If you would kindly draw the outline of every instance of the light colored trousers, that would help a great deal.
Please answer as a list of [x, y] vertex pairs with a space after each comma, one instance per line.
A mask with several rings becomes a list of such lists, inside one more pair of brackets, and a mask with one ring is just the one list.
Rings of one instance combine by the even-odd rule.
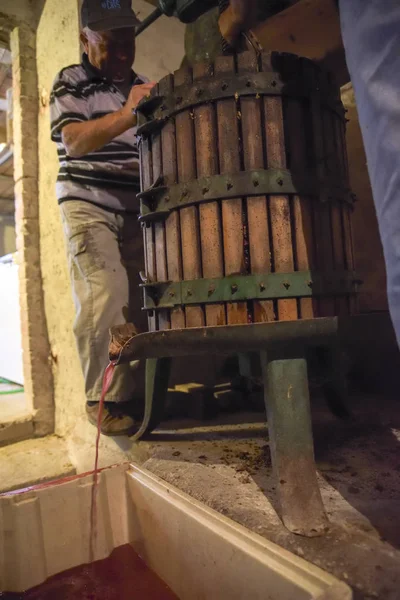
[[[113, 326], [132, 321], [140, 331], [147, 331], [147, 319], [141, 308], [141, 294], [138, 286], [140, 282], [139, 271], [143, 269], [143, 249], [142, 232], [136, 215], [111, 212], [82, 200], [67, 200], [60, 205], [63, 226], [66, 242], [69, 267], [76, 316], [73, 328], [85, 382], [86, 397], [88, 401], [100, 401], [103, 372], [108, 363], [109, 329]], [[143, 395], [144, 385], [144, 374], [137, 362], [116, 367], [112, 384], [106, 397], [107, 401], [124, 402]]]
[[400, 345], [400, 0], [340, 0], [341, 25], [348, 66], [354, 88], [360, 124], [363, 136], [378, 221], [386, 263], [389, 306], [398, 341]]

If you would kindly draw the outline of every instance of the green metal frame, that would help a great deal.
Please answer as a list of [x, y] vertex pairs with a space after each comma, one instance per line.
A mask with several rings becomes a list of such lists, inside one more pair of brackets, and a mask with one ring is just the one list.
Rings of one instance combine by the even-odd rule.
[[185, 84], [177, 87], [170, 95], [153, 95], [149, 98], [142, 101], [137, 108], [138, 114], [138, 135], [145, 136], [149, 135], [157, 128], [161, 127], [168, 120], [183, 111], [206, 103], [231, 98], [237, 99], [250, 96], [260, 97], [265, 95], [272, 96], [282, 95], [300, 98], [309, 98], [318, 93], [322, 99], [322, 105], [334, 112], [344, 121], [345, 113], [341, 101], [332, 101], [332, 96], [325, 90], [319, 89], [318, 84], [315, 80], [307, 80], [300, 76], [297, 80], [288, 82], [281, 79], [277, 73], [271, 72], [250, 72], [232, 77], [212, 77], [203, 79], [199, 82]]
[[165, 186], [161, 176], [154, 184], [144, 191], [138, 194], [141, 204], [140, 210], [141, 214], [140, 221], [149, 223], [166, 219], [171, 211], [193, 205], [197, 205], [213, 201], [241, 197], [260, 196], [272, 194], [297, 194], [317, 197], [320, 202], [332, 201], [345, 202], [353, 206], [354, 196], [348, 188], [338, 185], [336, 181], [330, 180], [319, 181], [314, 173], [294, 174], [284, 169], [258, 169], [235, 173], [200, 177], [189, 182], [182, 183]]
[[334, 296], [355, 294], [360, 283], [353, 271], [341, 271], [329, 273], [320, 273], [309, 271], [300, 271], [289, 273], [270, 273], [246, 275], [231, 275], [221, 278], [173, 282], [158, 282], [142, 284], [144, 295], [143, 309], [149, 311], [173, 308], [179, 306], [198, 304], [208, 304], [222, 302], [233, 302], [251, 300], [266, 300], [288, 298], [299, 298], [326, 295]]

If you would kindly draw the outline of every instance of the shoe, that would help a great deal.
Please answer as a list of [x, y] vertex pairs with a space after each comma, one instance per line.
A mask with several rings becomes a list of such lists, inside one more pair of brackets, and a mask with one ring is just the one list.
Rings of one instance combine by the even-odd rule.
[[[138, 422], [128, 415], [124, 409], [122, 403], [106, 402], [104, 404], [101, 420], [101, 434], [109, 436], [114, 436], [131, 435], [137, 431], [138, 427]], [[86, 411], [89, 421], [97, 427], [100, 403], [96, 402], [94, 405], [86, 403]]]

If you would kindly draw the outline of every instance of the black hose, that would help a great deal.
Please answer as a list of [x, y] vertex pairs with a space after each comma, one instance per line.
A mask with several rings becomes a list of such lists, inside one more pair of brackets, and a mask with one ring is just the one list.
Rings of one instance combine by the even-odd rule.
[[156, 21], [163, 13], [160, 8], [156, 8], [148, 17], [144, 19], [136, 29], [136, 37]]

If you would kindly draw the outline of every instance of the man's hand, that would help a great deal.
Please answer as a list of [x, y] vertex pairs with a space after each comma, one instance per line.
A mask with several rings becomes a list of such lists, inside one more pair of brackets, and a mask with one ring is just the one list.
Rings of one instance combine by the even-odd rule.
[[132, 87], [126, 103], [123, 108], [115, 112], [100, 118], [80, 123], [72, 123], [65, 126], [62, 131], [62, 135], [63, 143], [69, 156], [74, 158], [78, 158], [95, 151], [103, 147], [117, 137], [129, 129], [135, 126], [137, 122], [137, 118], [133, 111], [136, 109], [139, 103], [144, 97], [148, 96], [155, 83], [152, 82]]
[[155, 82], [151, 82], [140, 85], [133, 86], [130, 92], [129, 96], [124, 107], [126, 113], [133, 117], [133, 112], [137, 107], [141, 100], [146, 97], [150, 94], [151, 90], [156, 84]]
[[231, 45], [234, 46], [243, 31], [247, 31], [257, 23], [257, 15], [258, 5], [257, 0], [230, 0], [230, 6], [219, 16], [219, 26], [222, 37]]

